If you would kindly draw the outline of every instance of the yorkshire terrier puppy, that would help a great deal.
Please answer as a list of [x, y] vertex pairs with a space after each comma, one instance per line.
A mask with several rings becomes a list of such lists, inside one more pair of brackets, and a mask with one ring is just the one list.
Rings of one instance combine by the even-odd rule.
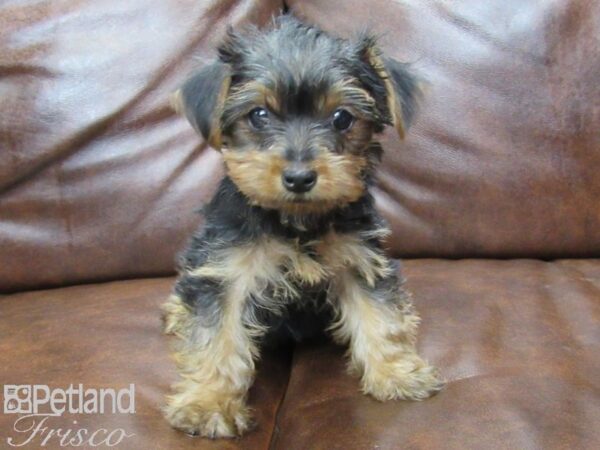
[[212, 438], [239, 436], [252, 424], [245, 398], [253, 380], [259, 349], [269, 340], [302, 339], [326, 328], [337, 342], [348, 346], [350, 370], [359, 376], [363, 392], [379, 400], [427, 398], [443, 387], [436, 370], [417, 355], [415, 341], [419, 319], [401, 282], [397, 263], [385, 256], [381, 239], [389, 233], [368, 191], [383, 150], [373, 138], [390, 124], [403, 136], [411, 119], [419, 95], [418, 84], [405, 65], [382, 55], [373, 37], [364, 35], [353, 40], [337, 38], [286, 15], [265, 32], [252, 28], [240, 34], [230, 30], [218, 51], [219, 59], [196, 74], [175, 94], [174, 105], [213, 148], [221, 150], [227, 172], [211, 201], [204, 208], [205, 222], [179, 260], [179, 277], [164, 310], [164, 330], [181, 338], [175, 357], [181, 377], [164, 409], [168, 421], [179, 430]]

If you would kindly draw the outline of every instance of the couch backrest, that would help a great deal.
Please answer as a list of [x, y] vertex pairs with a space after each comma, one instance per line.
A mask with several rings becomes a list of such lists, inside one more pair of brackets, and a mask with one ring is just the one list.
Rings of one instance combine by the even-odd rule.
[[429, 81], [428, 92], [417, 121], [405, 142], [401, 143], [391, 133], [386, 135], [386, 155], [380, 173], [379, 206], [390, 220], [394, 234], [390, 245], [395, 255], [463, 257], [533, 257], [600, 256], [600, 2], [589, 0], [544, 1], [530, 0], [465, 0], [448, 2], [424, 0], [390, 2], [382, 0], [359, 1], [294, 0], [289, 3], [301, 15], [327, 29], [349, 34], [361, 23], [381, 33], [383, 46], [390, 55], [411, 62]]
[[[174, 255], [201, 219], [192, 212], [209, 197], [222, 173], [220, 155], [205, 146], [186, 122], [169, 110], [168, 96], [193, 69], [208, 62], [227, 24], [266, 23], [282, 6], [279, 1], [113, 0], [108, 2], [51, 0], [35, 3], [3, 2], [0, 11], [0, 291], [98, 280], [172, 273]], [[382, 136], [386, 150], [376, 193], [379, 206], [392, 225], [390, 252], [395, 256], [555, 257], [600, 255], [600, 114], [599, 1], [424, 1], [300, 0], [287, 2], [291, 10], [326, 29], [345, 35], [366, 26], [381, 34], [382, 46], [390, 56], [409, 61], [430, 83], [418, 118], [404, 143], [390, 132]]]
[[190, 0], [79, 0], [50, 0], [39, 2], [3, 2], [0, 6], [0, 291], [117, 278], [173, 273], [175, 255], [200, 219], [194, 212], [211, 193], [220, 176], [220, 154], [206, 148], [185, 120], [177, 116], [169, 106], [169, 96], [193, 70], [214, 57], [214, 50], [228, 24], [267, 23], [280, 9], [280, 1], [250, 0], [214, 1]]

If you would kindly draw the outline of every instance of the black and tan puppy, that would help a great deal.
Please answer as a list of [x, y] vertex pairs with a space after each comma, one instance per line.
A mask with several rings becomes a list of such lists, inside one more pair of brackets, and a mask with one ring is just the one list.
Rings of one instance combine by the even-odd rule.
[[425, 399], [443, 386], [435, 370], [417, 355], [414, 344], [419, 321], [406, 291], [402, 288], [396, 263], [385, 256], [380, 240], [388, 233], [368, 190], [383, 149], [373, 138], [387, 125], [393, 125], [402, 136], [411, 118], [418, 92], [416, 83], [403, 64], [381, 55], [373, 38], [364, 36], [353, 41], [336, 38], [290, 17], [282, 17], [265, 33], [252, 28], [241, 35], [230, 31], [219, 49], [219, 60], [192, 77], [176, 95], [175, 104], [214, 148], [221, 150], [227, 172], [211, 202], [204, 208], [205, 224], [195, 235], [180, 261], [180, 276], [164, 309], [165, 331], [177, 335], [182, 343], [175, 356], [182, 379], [168, 398], [166, 417], [173, 426], [187, 432], [214, 438], [236, 436], [247, 430], [251, 421], [245, 401], [261, 346], [268, 339], [302, 338], [326, 327], [336, 341], [349, 346], [350, 370], [360, 376], [362, 390], [379, 400]]

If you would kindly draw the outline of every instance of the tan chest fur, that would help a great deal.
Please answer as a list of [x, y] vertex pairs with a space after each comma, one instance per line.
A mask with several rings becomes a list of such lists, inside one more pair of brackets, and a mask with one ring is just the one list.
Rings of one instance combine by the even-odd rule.
[[281, 295], [294, 297], [298, 295], [298, 285], [307, 285], [312, 286], [326, 282], [348, 271], [354, 272], [372, 287], [376, 280], [387, 275], [390, 269], [386, 257], [378, 250], [365, 244], [367, 236], [354, 233], [341, 234], [331, 231], [321, 238], [301, 244], [298, 240], [285, 240], [273, 237], [266, 237], [247, 244], [225, 249], [217, 253], [205, 264], [191, 271], [190, 275], [217, 279], [236, 287], [236, 296], [246, 297], [250, 295], [268, 301], [264, 298], [267, 287], [275, 287], [275, 291]]

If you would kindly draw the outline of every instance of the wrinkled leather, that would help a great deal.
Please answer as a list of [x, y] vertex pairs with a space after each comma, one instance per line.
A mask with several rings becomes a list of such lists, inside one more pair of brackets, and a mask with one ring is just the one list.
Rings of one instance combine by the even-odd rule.
[[276, 0], [160, 0], [96, 1], [48, 0], [39, 2], [8, 1], [0, 3], [0, 202], [0, 291], [95, 280], [173, 273], [174, 256], [201, 219], [193, 212], [209, 198], [222, 173], [220, 155], [206, 147], [187, 122], [169, 108], [169, 97], [191, 72], [215, 56], [214, 48], [228, 24], [265, 23], [280, 10]]
[[535, 257], [596, 256], [600, 255], [600, 138], [600, 66], [598, 36], [600, 32], [600, 3], [594, 0], [540, 1], [504, 0], [484, 1], [430, 1], [292, 0], [288, 3], [293, 11], [324, 28], [348, 36], [361, 27], [368, 27], [381, 36], [381, 47], [390, 55], [412, 64], [428, 83], [421, 111], [404, 143], [391, 133], [385, 135], [384, 146], [387, 150], [379, 176], [378, 205], [392, 224], [391, 252], [398, 256], [442, 256]]
[[415, 260], [405, 264], [405, 272], [422, 320], [418, 342], [422, 354], [441, 369], [448, 386], [434, 398], [421, 402], [378, 402], [361, 394], [356, 379], [344, 374], [343, 350], [330, 346], [305, 347], [296, 350], [285, 400], [278, 415], [279, 432], [271, 448], [280, 449], [444, 449], [507, 449], [593, 449], [600, 445], [600, 307], [600, 260], [544, 262], [529, 260], [497, 261], [484, 260], [474, 261]]
[[[266, 354], [260, 363], [257, 380], [249, 395], [259, 427], [242, 439], [213, 442], [184, 435], [169, 428], [159, 409], [176, 375], [168, 354], [169, 340], [160, 334], [159, 306], [171, 290], [173, 278], [142, 279], [0, 295], [0, 381], [4, 384], [46, 384], [58, 388], [77, 383], [97, 387], [136, 386], [136, 415], [65, 415], [54, 419], [58, 427], [122, 428], [136, 435], [122, 448], [135, 449], [485, 449], [583, 449], [600, 448], [600, 260], [457, 260], [423, 259], [404, 261], [404, 274], [423, 318], [418, 344], [423, 355], [441, 369], [449, 384], [437, 397], [424, 402], [377, 402], [360, 394], [358, 381], [345, 373], [343, 350], [334, 346], [302, 346], [289, 353]], [[0, 292], [77, 283], [171, 274], [174, 255], [201, 219], [192, 212], [209, 197], [222, 173], [220, 154], [208, 149], [187, 123], [168, 108], [168, 95], [195, 69], [210, 60], [227, 24], [264, 23], [283, 6], [276, 0], [203, 1], [181, 0], [51, 0], [28, 2], [10, 0], [0, 3]], [[390, 132], [382, 136], [386, 150], [376, 193], [379, 208], [392, 224], [389, 251], [396, 256], [549, 258], [600, 255], [599, 58], [600, 3], [589, 0], [547, 1], [427, 1], [289, 0], [290, 9], [329, 30], [346, 35], [366, 25], [382, 35], [380, 44], [389, 55], [410, 62], [429, 81], [419, 116], [404, 143]], [[0, 414], [1, 446], [12, 428], [14, 415]], [[54, 440], [45, 448], [59, 448]]]
[[[172, 273], [173, 257], [201, 219], [192, 212], [208, 198], [222, 172], [220, 154], [206, 148], [187, 123], [168, 108], [168, 96], [195, 68], [208, 63], [227, 23], [237, 26], [250, 22], [263, 24], [280, 9], [280, 2], [272, 1], [71, 1], [5, 2], [0, 6], [0, 242], [0, 291], [86, 281]], [[600, 135], [597, 36], [600, 31], [600, 3], [589, 0], [558, 2], [454, 2], [318, 1], [289, 1], [290, 9], [329, 30], [345, 35], [368, 25], [381, 36], [381, 45], [389, 55], [414, 63], [414, 68], [428, 80], [427, 91], [415, 124], [404, 143], [389, 131], [382, 139], [387, 150], [379, 175], [378, 206], [391, 223], [390, 253], [397, 256], [444, 256], [533, 257], [598, 256], [600, 249], [600, 176]]]
[[[600, 446], [600, 326], [600, 260], [566, 260], [549, 263], [532, 260], [457, 260], [406, 260], [403, 268], [422, 319], [419, 340], [421, 354], [441, 369], [449, 384], [438, 396], [423, 402], [378, 402], [360, 394], [358, 380], [346, 374], [342, 348], [322, 345], [296, 348], [290, 370], [286, 355], [268, 355], [263, 359], [256, 384], [250, 393], [250, 405], [255, 409], [259, 428], [240, 440], [212, 442], [188, 437], [169, 428], [159, 410], [170, 383], [176, 379], [166, 338], [159, 334], [158, 306], [168, 293], [173, 279], [138, 280], [15, 294], [0, 298], [0, 379], [4, 383], [38, 383], [59, 387], [74, 383], [100, 387], [136, 386], [136, 414], [124, 416], [99, 415], [56, 418], [55, 423], [67, 428], [75, 418], [85, 428], [123, 428], [134, 435], [123, 449], [229, 448], [285, 450], [302, 449], [495, 449], [591, 449]], [[15, 416], [0, 413], [2, 436], [11, 429]]]
[[[251, 390], [249, 400], [257, 420], [257, 428], [241, 442], [233, 441], [212, 442], [188, 436], [171, 428], [163, 417], [160, 409], [171, 384], [177, 380], [174, 363], [169, 357], [170, 339], [161, 334], [159, 307], [167, 297], [174, 280], [169, 278], [107, 283], [17, 294], [0, 298], [0, 380], [2, 384], [40, 384], [63, 389], [81, 383], [87, 388], [125, 388], [135, 383], [135, 414], [67, 414], [48, 420], [48, 428], [76, 429], [85, 428], [91, 432], [103, 428], [111, 431], [119, 428], [134, 436], [126, 439], [116, 448], [131, 449], [218, 449], [267, 448], [271, 438], [277, 408], [284, 394], [289, 372], [289, 357], [281, 354], [265, 354], [259, 365], [257, 380]], [[22, 443], [29, 434], [12, 431], [16, 414], [0, 414], [0, 448], [7, 448], [6, 437], [13, 437], [15, 443]], [[52, 439], [42, 448], [61, 449], [57, 439]], [[19, 447], [29, 449], [40, 448], [40, 439], [35, 438], [34, 444]]]

